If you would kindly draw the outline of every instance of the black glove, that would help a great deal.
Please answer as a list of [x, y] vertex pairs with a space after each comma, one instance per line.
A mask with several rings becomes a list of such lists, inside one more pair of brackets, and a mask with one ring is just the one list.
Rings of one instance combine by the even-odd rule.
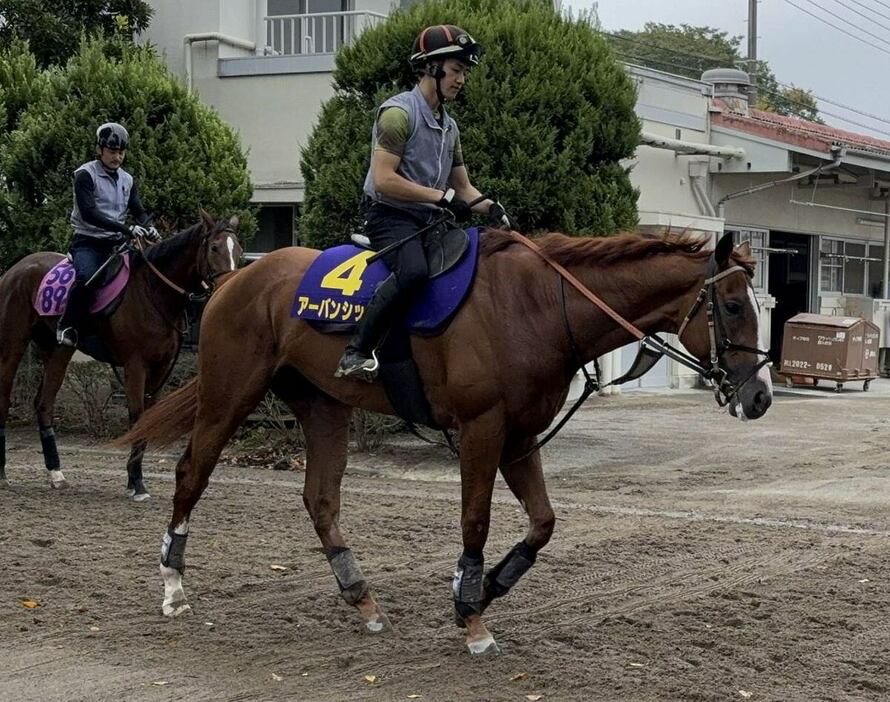
[[459, 223], [469, 221], [472, 215], [472, 210], [467, 202], [457, 197], [453, 188], [449, 188], [444, 193], [443, 197], [436, 203], [438, 207], [448, 210], [452, 214], [455, 221]]
[[507, 213], [503, 206], [499, 202], [495, 202], [489, 207], [488, 214], [488, 226], [512, 230], [516, 229], [515, 221]]

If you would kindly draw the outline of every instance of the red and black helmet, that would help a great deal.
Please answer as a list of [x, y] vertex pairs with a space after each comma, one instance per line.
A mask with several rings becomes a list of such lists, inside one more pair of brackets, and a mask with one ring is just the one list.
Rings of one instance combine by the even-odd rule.
[[410, 63], [415, 70], [421, 70], [432, 61], [450, 58], [455, 58], [464, 62], [471, 66], [479, 65], [483, 50], [482, 45], [478, 43], [464, 30], [454, 25], [434, 25], [426, 28], [416, 37], [410, 58]]

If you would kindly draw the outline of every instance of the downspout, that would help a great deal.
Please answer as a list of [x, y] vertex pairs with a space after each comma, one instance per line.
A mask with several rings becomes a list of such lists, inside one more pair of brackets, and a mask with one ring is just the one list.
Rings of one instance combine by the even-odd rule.
[[890, 298], [890, 193], [884, 201], [884, 229], [883, 227], [884, 239], [883, 270], [883, 298], [886, 299]]
[[192, 52], [192, 43], [200, 41], [216, 41], [222, 44], [251, 51], [256, 51], [256, 44], [253, 42], [224, 34], [219, 32], [205, 32], [185, 35], [183, 40], [184, 44], [184, 55], [186, 79], [186, 85], [189, 92], [192, 92], [192, 75], [193, 71]]
[[732, 193], [726, 195], [717, 202], [717, 213], [719, 217], [725, 220], [725, 202], [784, 184], [793, 182], [804, 179], [812, 175], [839, 167], [846, 152], [845, 149], [835, 147], [832, 149], [834, 160], [829, 165], [820, 165], [812, 169], [794, 175], [790, 177], [765, 183]]

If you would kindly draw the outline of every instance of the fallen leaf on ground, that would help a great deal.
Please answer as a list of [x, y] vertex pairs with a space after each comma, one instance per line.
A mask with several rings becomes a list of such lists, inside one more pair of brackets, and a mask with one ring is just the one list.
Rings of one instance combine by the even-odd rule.
[[633, 662], [629, 662], [628, 665], [629, 667], [640, 668], [645, 667], [645, 663]]
[[741, 696], [746, 699], [752, 697], [753, 693], [745, 690], [740, 690], [738, 691], [740, 695]]
[[858, 581], [860, 583], [866, 583], [870, 582], [869, 579], [865, 578]]
[[39, 604], [36, 600], [30, 599], [25, 599], [21, 601], [22, 606], [29, 609], [33, 609], [38, 608]]
[[376, 683], [378, 679], [376, 675], [365, 675], [364, 678], [365, 681], [370, 684]]
[[281, 571], [286, 571], [287, 567], [281, 565], [275, 564], [273, 564], [269, 566], [272, 570]]
[[283, 679], [283, 677], [274, 673], [272, 673], [272, 676], [273, 680], [278, 681], [282, 681]]
[[523, 680], [528, 678], [528, 673], [526, 672], [519, 672], [510, 678], [511, 681]]
[[151, 683], [156, 686], [164, 686], [168, 684], [168, 682], [166, 681], [155, 681]]
[[95, 626], [90, 626], [89, 629], [90, 631], [97, 632], [100, 630], [99, 627]]
[[304, 672], [300, 675], [303, 677], [308, 677], [309, 673], [308, 672]]
[[422, 695], [418, 694], [411, 694], [406, 696], [409, 699], [417, 699], [422, 697]]
[[536, 702], [541, 699], [542, 699], [543, 695], [539, 694], [528, 694], [530, 695], [526, 695], [526, 699], [530, 701], [531, 702]]

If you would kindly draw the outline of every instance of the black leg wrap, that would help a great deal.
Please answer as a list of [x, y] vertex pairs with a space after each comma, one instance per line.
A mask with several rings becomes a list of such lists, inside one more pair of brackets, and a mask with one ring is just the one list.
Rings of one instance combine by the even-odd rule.
[[143, 482], [143, 468], [142, 463], [147, 442], [142, 441], [134, 445], [127, 465], [128, 477], [128, 482], [127, 487], [135, 490], [137, 495], [146, 492]]
[[452, 587], [456, 612], [462, 619], [474, 614], [481, 614], [483, 608], [482, 603], [482, 587], [484, 562], [482, 557], [467, 556], [466, 551], [460, 558], [453, 578]]
[[369, 591], [368, 585], [356, 560], [350, 549], [340, 547], [325, 552], [339, 586], [341, 595], [348, 604], [354, 605], [362, 599]]
[[58, 470], [60, 467], [60, 460], [56, 444], [54, 429], [51, 427], [40, 427], [39, 430], [43, 454], [44, 454], [45, 465], [47, 470]]
[[5, 469], [6, 463], [6, 432], [5, 427], [0, 427], [0, 479], [5, 479], [6, 477]]
[[498, 564], [488, 571], [484, 579], [485, 601], [485, 607], [494, 599], [501, 597], [506, 594], [535, 563], [537, 551], [522, 541], [515, 545]]
[[161, 550], [161, 563], [163, 566], [176, 569], [180, 574], [184, 574], [185, 564], [184, 558], [187, 536], [187, 534], [176, 534], [173, 528], [168, 528], [167, 532], [163, 538]]

